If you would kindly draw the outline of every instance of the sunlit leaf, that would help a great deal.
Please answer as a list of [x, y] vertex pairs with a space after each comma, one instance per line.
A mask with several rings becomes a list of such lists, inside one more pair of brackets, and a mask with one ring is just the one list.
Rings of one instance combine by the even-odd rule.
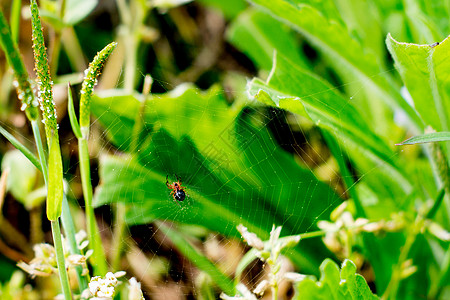
[[425, 143], [438, 142], [446, 141], [450, 141], [450, 132], [432, 132], [434, 133], [429, 133], [412, 137], [396, 145], [409, 145]]
[[348, 259], [343, 262], [341, 270], [338, 265], [328, 258], [320, 265], [321, 275], [319, 282], [309, 277], [299, 282], [296, 286], [296, 293], [294, 299], [328, 299], [332, 300], [349, 299], [359, 300], [376, 299], [380, 299], [372, 293], [364, 277], [356, 273], [356, 267], [354, 263]]

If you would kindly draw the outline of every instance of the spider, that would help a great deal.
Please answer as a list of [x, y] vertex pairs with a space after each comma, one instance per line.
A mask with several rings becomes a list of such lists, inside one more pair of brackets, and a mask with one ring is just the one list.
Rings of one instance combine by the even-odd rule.
[[186, 188], [181, 186], [181, 182], [178, 176], [176, 174], [176, 177], [177, 181], [172, 183], [173, 184], [169, 184], [168, 178], [168, 174], [166, 177], [166, 186], [173, 191], [171, 191], [170, 195], [174, 197], [173, 198], [176, 204], [177, 203], [180, 207], [181, 205], [177, 202], [180, 201], [180, 202], [183, 201], [185, 199], [186, 195], [185, 191], [183, 190]]

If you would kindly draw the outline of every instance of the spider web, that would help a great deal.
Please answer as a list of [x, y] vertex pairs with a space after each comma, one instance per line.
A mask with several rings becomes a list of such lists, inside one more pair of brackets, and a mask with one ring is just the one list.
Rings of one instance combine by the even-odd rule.
[[[250, 139], [239, 149], [255, 159], [249, 164], [240, 166], [237, 173], [229, 172], [223, 176], [216, 189], [212, 192], [207, 189], [211, 174], [201, 169], [205, 165], [211, 166], [211, 160], [208, 156], [187, 158], [180, 153], [170, 156], [174, 150], [170, 135], [161, 134], [164, 130], [163, 126], [153, 130], [152, 135], [160, 134], [159, 147], [141, 161], [143, 165], [160, 171], [164, 179], [167, 174], [170, 183], [176, 181], [176, 176], [180, 177], [187, 196], [184, 202], [178, 204], [170, 195], [170, 189], [165, 188], [165, 179], [161, 181], [163, 191], [158, 191], [157, 195], [164, 195], [162, 200], [172, 209], [155, 207], [165, 213], [155, 215], [167, 225], [199, 241], [203, 241], [203, 250], [227, 275], [232, 275], [239, 261], [248, 249], [238, 239], [228, 238], [223, 234], [188, 222], [184, 224], [177, 221], [197, 219], [202, 217], [202, 212], [196, 208], [195, 194], [202, 193], [209, 199], [213, 199], [219, 208], [222, 206], [234, 208], [240, 218], [246, 220], [249, 216], [268, 216], [274, 208], [279, 216], [273, 223], [278, 226], [284, 226], [290, 223], [296, 228], [303, 228], [298, 234], [314, 230], [318, 219], [327, 219], [330, 210], [347, 197], [338, 169], [327, 151], [318, 129], [302, 117], [275, 109], [262, 108], [257, 106], [251, 110], [246, 121], [251, 126]], [[167, 298], [175, 299], [195, 295], [195, 279], [199, 272], [192, 263], [179, 252], [157, 226], [151, 223], [142, 224], [146, 212], [142, 211], [127, 219], [129, 227], [121, 242], [125, 245], [124, 256], [129, 260], [131, 273], [143, 282], [143, 289], [146, 296], [152, 299]], [[290, 177], [286, 174], [275, 173], [283, 169], [283, 164], [277, 160], [281, 151], [284, 156], [294, 157], [298, 167], [318, 175], [326, 168], [326, 176], [322, 175], [322, 181], [306, 180], [302, 177]], [[99, 156], [106, 153], [122, 155], [119, 150], [125, 144], [113, 145], [109, 142], [108, 131], [117, 129], [110, 127], [105, 130], [94, 120], [91, 141], [102, 145], [98, 151]], [[298, 186], [307, 186], [307, 190], [297, 190], [295, 196], [300, 197], [305, 193], [311, 193], [310, 197], [298, 208], [279, 210], [278, 206], [283, 200], [283, 191], [292, 189]], [[270, 182], [269, 186], [241, 186], [234, 184], [239, 176], [243, 176], [265, 165], [271, 165], [274, 172], [270, 174], [259, 173], [255, 175], [259, 182]], [[243, 277], [253, 287], [265, 274], [264, 268], [254, 267], [260, 263], [255, 262], [246, 271]], [[226, 128], [202, 143], [204, 147], [197, 145], [199, 152], [204, 153], [226, 134]], [[314, 191], [323, 187], [323, 181], [334, 193], [324, 200], [315, 198]], [[226, 159], [234, 148], [224, 151], [222, 161], [216, 159], [212, 172], [219, 170], [229, 163]], [[313, 217], [307, 215], [309, 206], [313, 205], [315, 201], [325, 202], [323, 209], [314, 213]], [[190, 109], [205, 117], [209, 105], [201, 106], [192, 105]], [[103, 235], [112, 236], [115, 230], [114, 225], [102, 226]], [[183, 136], [182, 124], [177, 123], [171, 128], [176, 136]], [[245, 199], [249, 205], [236, 205], [240, 194], [251, 195]], [[260, 157], [257, 152], [259, 148], [251, 146], [255, 143], [266, 148], [264, 157]], [[183, 87], [175, 87], [164, 81], [164, 85], [173, 88], [172, 93], [183, 93]], [[217, 93], [245, 94], [245, 90], [222, 90]], [[139, 210], [142, 206], [142, 200], [135, 201], [132, 197], [130, 206], [135, 205]], [[235, 229], [237, 223], [231, 222], [224, 226], [231, 231]], [[157, 123], [163, 122], [164, 116], [155, 111]], [[116, 122], [111, 122], [113, 127], [124, 126], [118, 116]], [[164, 156], [169, 156], [173, 159], [171, 166], [165, 164]], [[266, 202], [258, 205], [261, 196], [270, 199], [270, 205]], [[226, 187], [233, 182], [233, 193], [228, 195]], [[137, 200], [142, 190], [132, 190]], [[177, 116], [182, 116], [185, 112], [181, 110], [173, 112]], [[258, 139], [264, 134], [268, 135], [261, 143]], [[117, 211], [111, 207], [110, 215], [114, 215]], [[255, 107], [254, 103], [248, 103], [249, 107]], [[287, 264], [289, 270], [293, 270], [292, 265]], [[193, 126], [192, 131], [196, 131], [199, 127]], [[236, 117], [230, 125], [236, 124]], [[130, 159], [129, 167], [134, 168]], [[140, 118], [145, 119], [141, 111]], [[201, 125], [202, 119], [196, 120]]]

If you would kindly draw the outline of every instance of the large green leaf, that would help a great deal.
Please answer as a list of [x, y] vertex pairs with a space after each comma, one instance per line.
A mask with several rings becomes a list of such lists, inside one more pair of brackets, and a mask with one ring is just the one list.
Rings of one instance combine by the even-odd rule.
[[[365, 157], [363, 161], [358, 160], [360, 171], [364, 173], [368, 172], [365, 176], [369, 179], [374, 176], [376, 180], [367, 180], [374, 190], [384, 194], [392, 199], [403, 196], [411, 191], [411, 185], [403, 174], [401, 169], [392, 158], [393, 154], [391, 149], [385, 144], [383, 140], [376, 136], [366, 124], [357, 111], [348, 100], [344, 99], [338, 91], [317, 76], [296, 66], [277, 53], [271, 75], [266, 83], [257, 78], [248, 83], [248, 91], [251, 96], [266, 104], [284, 109], [294, 113], [304, 115], [310, 118], [320, 127], [329, 131], [338, 137], [342, 145], [352, 152], [354, 157]], [[386, 180], [380, 183], [379, 176]]]
[[431, 125], [436, 131], [449, 131], [450, 129], [450, 72], [450, 64], [448, 57], [450, 54], [450, 40], [446, 39], [441, 43], [437, 45], [422, 45], [396, 42], [389, 34], [386, 41], [389, 50], [395, 62], [397, 68], [414, 102], [414, 106], [424, 121], [426, 125]]
[[277, 18], [286, 23], [299, 32], [315, 47], [323, 53], [328, 59], [330, 64], [334, 66], [335, 70], [345, 78], [351, 77], [355, 80], [362, 82], [367, 90], [372, 92], [378, 99], [386, 101], [391, 107], [397, 108], [401, 108], [418, 128], [422, 128], [423, 124], [413, 109], [401, 96], [398, 89], [392, 85], [392, 81], [385, 77], [386, 74], [379, 67], [380, 63], [375, 56], [364, 50], [358, 42], [350, 37], [345, 27], [341, 24], [325, 18], [318, 10], [310, 6], [301, 4], [293, 5], [290, 1], [284, 0], [252, 0], [252, 2], [263, 7]]
[[344, 261], [340, 270], [338, 265], [329, 259], [323, 261], [320, 267], [321, 273], [321, 277], [319, 281], [309, 278], [304, 279], [297, 284], [295, 299], [326, 299], [330, 300], [351, 299], [365, 300], [368, 299], [380, 299], [372, 293], [363, 276], [356, 273], [356, 267], [352, 261], [348, 260]]
[[[326, 184], [319, 182], [309, 170], [300, 167], [291, 155], [282, 150], [267, 130], [267, 118], [257, 109], [229, 107], [222, 93], [214, 88], [205, 93], [188, 86], [181, 86], [172, 92], [162, 95], [151, 96], [140, 110], [142, 103], [133, 95], [101, 95], [94, 98], [92, 111], [105, 126], [108, 134], [114, 136], [113, 143], [124, 151], [130, 148], [134, 122], [137, 117], [144, 121], [144, 129], [139, 138], [139, 144], [135, 156], [103, 156], [100, 162], [100, 173], [101, 185], [96, 191], [95, 201], [97, 205], [119, 201], [127, 203], [128, 211], [126, 219], [129, 224], [141, 224], [157, 219], [168, 219], [190, 224], [198, 224], [227, 235], [237, 235], [236, 226], [241, 223], [263, 238], [267, 238], [273, 224], [282, 224], [286, 235], [298, 234], [313, 229], [317, 219], [326, 218], [340, 200]], [[328, 254], [318, 241], [309, 240], [302, 243], [292, 256], [297, 263], [311, 272], [315, 272], [315, 266]], [[189, 197], [182, 203], [175, 203], [165, 183], [167, 174], [173, 182], [179, 175]], [[145, 112], [139, 116], [139, 111]]]

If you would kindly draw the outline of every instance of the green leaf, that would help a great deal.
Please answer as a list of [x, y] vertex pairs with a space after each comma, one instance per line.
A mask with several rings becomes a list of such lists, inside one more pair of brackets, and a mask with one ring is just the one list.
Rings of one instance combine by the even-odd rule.
[[450, 132], [432, 132], [434, 133], [429, 133], [412, 137], [396, 145], [409, 145], [425, 143], [438, 142], [446, 141], [450, 141]]
[[[292, 235], [307, 231], [313, 227], [317, 218], [325, 218], [340, 200], [328, 186], [318, 181], [309, 170], [301, 168], [290, 155], [280, 148], [268, 132], [264, 115], [256, 110], [229, 107], [222, 93], [216, 88], [203, 92], [188, 86], [182, 86], [170, 93], [152, 96], [146, 101], [145, 112], [141, 117], [145, 120], [136, 156], [132, 158], [105, 156], [100, 159], [100, 176], [102, 184], [96, 191], [95, 201], [97, 205], [119, 201], [126, 203], [129, 208], [126, 219], [129, 224], [141, 224], [157, 219], [168, 219], [190, 224], [197, 224], [227, 235], [240, 236], [235, 228], [240, 222], [264, 239], [274, 224], [283, 224], [284, 235]], [[113, 137], [113, 142], [122, 150], [128, 149], [134, 122], [139, 111], [140, 101], [131, 95], [111, 96], [112, 91], [101, 96], [94, 97], [92, 111], [106, 127], [108, 136]], [[308, 240], [299, 247], [291, 257], [299, 264], [314, 272], [314, 262], [319, 263], [327, 252], [319, 241]], [[175, 203], [165, 183], [167, 174], [172, 182], [177, 174], [189, 196], [183, 203]], [[115, 126], [119, 119], [121, 126]]]
[[[421, 0], [408, 0], [403, 2], [405, 7], [404, 8], [405, 14], [407, 18], [408, 24], [412, 32], [413, 40], [422, 43], [433, 43], [442, 40], [443, 36], [442, 33], [435, 22], [433, 20], [427, 13], [424, 8], [429, 8], [433, 5], [424, 5], [425, 7], [421, 7]], [[444, 7], [440, 7], [445, 11], [446, 9]], [[435, 2], [441, 2], [440, 0]], [[448, 18], [448, 14], [446, 17]]]
[[328, 299], [332, 300], [349, 299], [380, 299], [372, 293], [364, 278], [360, 275], [356, 273], [356, 267], [354, 263], [347, 259], [343, 262], [341, 270], [340, 271], [338, 265], [329, 259], [323, 261], [320, 267], [321, 275], [319, 282], [309, 277], [299, 282], [296, 286], [296, 293], [293, 299]]
[[268, 14], [254, 8], [249, 8], [238, 16], [229, 27], [227, 33], [227, 39], [240, 50], [248, 56], [261, 68], [265, 70], [270, 70], [272, 66], [273, 54], [275, 50], [285, 56], [290, 58], [292, 62], [304, 68], [308, 68], [307, 64], [304, 59], [300, 57], [298, 49], [298, 44], [289, 28], [285, 25]]
[[71, 125], [73, 133], [74, 133], [77, 138], [82, 138], [82, 135], [80, 127], [77, 118], [74, 107], [72, 92], [70, 84], [68, 84], [68, 112]]
[[[0, 8], [0, 45], [4, 52], [9, 65], [13, 70], [15, 79], [17, 82], [16, 88], [18, 97], [22, 104], [21, 110], [24, 110], [27, 116], [31, 120], [38, 120], [38, 101], [35, 99], [31, 84], [30, 78], [17, 45], [10, 32], [9, 27], [3, 14]], [[17, 7], [17, 1], [13, 4]]]
[[396, 192], [398, 196], [403, 196], [412, 189], [411, 185], [403, 174], [403, 171], [392, 158], [393, 153], [383, 140], [376, 136], [362, 118], [360, 113], [354, 108], [351, 102], [346, 99], [332, 86], [316, 75], [300, 68], [281, 55], [276, 54], [272, 71], [266, 83], [256, 78], [248, 83], [248, 92], [250, 96], [263, 103], [280, 108], [308, 117], [320, 127], [337, 136], [342, 145], [353, 152], [353, 156], [366, 158], [359, 166], [363, 173], [370, 170], [373, 176], [377, 172], [376, 176], [383, 174], [390, 184], [382, 183], [377, 179], [369, 182], [377, 185], [374, 189], [380, 192], [384, 190], [386, 195], [391, 195], [392, 191]]
[[310, 43], [325, 55], [330, 63], [339, 74], [343, 74], [347, 77], [349, 76], [355, 80], [363, 82], [366, 88], [379, 98], [384, 101], [393, 108], [399, 108], [406, 112], [407, 115], [418, 128], [424, 127], [415, 112], [401, 96], [398, 89], [392, 85], [392, 80], [386, 77], [383, 73], [375, 56], [364, 50], [359, 43], [350, 37], [345, 27], [341, 24], [332, 20], [327, 19], [316, 9], [310, 6], [302, 4], [294, 5], [289, 1], [285, 0], [252, 0], [251, 2], [263, 7], [274, 16], [284, 22], [303, 35]]
[[12, 135], [5, 129], [1, 126], [0, 127], [0, 134], [4, 136], [16, 149], [20, 150], [25, 157], [40, 171], [42, 172], [42, 168], [40, 162], [36, 156], [25, 146], [21, 143]]
[[57, 136], [53, 136], [50, 140], [50, 144], [48, 166], [49, 177], [47, 189], [47, 216], [50, 221], [56, 221], [61, 214], [63, 195], [64, 188], [63, 185], [63, 172], [61, 155], [59, 143]]
[[67, 4], [66, 5], [66, 9], [64, 15], [64, 23], [70, 25], [74, 25], [78, 23], [91, 13], [94, 10], [98, 3], [98, 0], [66, 0]]
[[18, 150], [14, 150], [12, 151], [8, 151], [3, 157], [1, 166], [3, 171], [8, 168], [11, 170], [8, 176], [7, 188], [13, 195], [16, 199], [22, 202], [25, 206], [29, 207], [26, 202], [27, 196], [35, 187], [37, 176], [37, 170], [33, 164], [29, 160], [25, 159], [24, 155]]
[[395, 62], [397, 68], [414, 102], [414, 106], [426, 125], [431, 125], [436, 131], [450, 131], [450, 73], [450, 63], [447, 58], [450, 54], [450, 40], [446, 39], [438, 45], [422, 45], [396, 42], [389, 34], [386, 39], [387, 46]]

